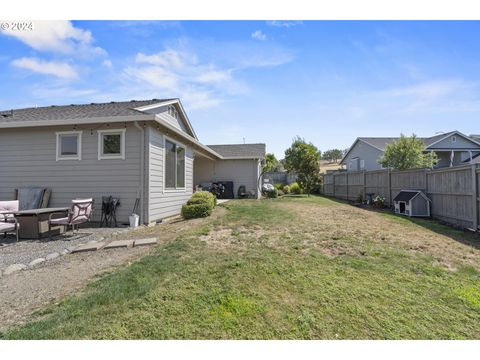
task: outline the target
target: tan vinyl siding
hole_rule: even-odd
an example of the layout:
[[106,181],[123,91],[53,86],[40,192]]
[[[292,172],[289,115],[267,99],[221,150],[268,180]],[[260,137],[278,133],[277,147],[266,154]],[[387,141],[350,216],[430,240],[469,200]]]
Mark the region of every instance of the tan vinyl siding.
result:
[[[23,186],[39,186],[52,189],[52,194],[49,206],[53,207],[69,205],[72,199],[77,198],[93,197],[95,201],[94,214],[93,220],[99,220],[101,212],[101,196],[110,195],[120,198],[121,205],[117,212],[117,218],[119,222],[128,222],[128,217],[132,211],[135,200],[138,195],[140,180],[140,133],[132,124],[128,124],[125,135],[125,160],[118,159],[98,160],[98,129],[92,130],[84,124],[75,130],[82,130],[82,147],[81,160],[64,160],[56,161],[56,131],[72,131],[72,126],[65,126],[0,130],[0,200],[8,200],[13,199],[14,189]],[[116,129],[115,125],[100,129]]]
[[234,185],[234,196],[237,197],[239,185],[245,185],[247,191],[253,190],[257,195],[257,181],[259,174],[259,161],[256,159],[234,160],[222,160],[214,161],[204,158],[198,157],[195,161],[195,184],[200,184],[204,182],[227,181],[233,181]]
[[[180,213],[182,205],[189,199],[193,192],[193,154],[191,148],[186,145],[186,169],[185,190],[181,190],[171,191],[163,189],[164,177],[164,135],[154,127],[149,127],[149,185],[148,189],[149,197],[149,222],[154,222],[170,216],[177,215]],[[171,136],[168,137],[174,141],[181,141]]]

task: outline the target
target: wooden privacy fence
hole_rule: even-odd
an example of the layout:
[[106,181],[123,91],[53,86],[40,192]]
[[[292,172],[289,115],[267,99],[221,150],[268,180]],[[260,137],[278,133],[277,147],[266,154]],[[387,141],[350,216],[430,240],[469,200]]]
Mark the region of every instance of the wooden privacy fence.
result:
[[366,194],[380,195],[386,198],[386,206],[392,206],[392,199],[402,190],[421,190],[430,198],[432,216],[448,223],[466,228],[479,230],[480,220],[480,197],[479,193],[480,183],[480,165],[469,165],[456,167],[432,170],[428,169],[418,169],[401,171],[381,170],[372,171],[340,172],[329,173],[323,176],[323,191],[326,195],[350,201],[354,201],[360,198],[366,199]]

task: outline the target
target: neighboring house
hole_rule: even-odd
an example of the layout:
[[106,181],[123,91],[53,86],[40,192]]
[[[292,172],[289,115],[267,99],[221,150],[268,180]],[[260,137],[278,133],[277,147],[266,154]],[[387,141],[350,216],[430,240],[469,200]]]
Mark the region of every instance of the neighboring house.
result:
[[[435,166],[435,168],[447,167],[480,162],[480,136],[476,135],[467,136],[457,131],[450,132],[441,134],[426,138],[418,138],[425,143],[425,152],[433,152],[437,154],[438,162]],[[399,139],[398,137],[390,137],[386,138],[380,137],[358,137],[341,160],[341,164],[345,165],[348,171],[369,170],[379,170],[383,167],[377,162],[383,154],[387,145]]]
[[94,197],[95,201],[94,221],[100,218],[102,196],[112,195],[120,199],[121,205],[116,213],[119,222],[127,222],[137,198],[140,202],[139,213],[142,223],[148,224],[179,213],[181,208],[191,195],[195,186],[201,182],[220,180],[233,181],[235,185],[235,196],[239,185],[245,185],[247,190],[252,190],[260,197],[257,185],[265,152],[265,144],[258,144],[206,146],[199,141],[179,99],[152,100],[28,108],[0,112],[0,201],[13,199],[15,188],[32,185],[50,188],[52,192],[49,207],[68,206],[73,198]]

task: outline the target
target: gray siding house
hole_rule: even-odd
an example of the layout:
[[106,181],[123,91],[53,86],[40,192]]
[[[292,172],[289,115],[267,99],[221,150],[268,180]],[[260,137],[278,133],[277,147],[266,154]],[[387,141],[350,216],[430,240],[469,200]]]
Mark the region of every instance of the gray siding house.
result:
[[112,195],[120,199],[121,205],[116,212],[119,222],[128,222],[128,217],[132,212],[136,199],[140,201],[139,213],[142,223],[149,224],[180,213],[181,207],[193,193],[195,186],[202,182],[222,180],[235,182],[235,195],[239,186],[244,185],[259,197],[258,184],[265,152],[265,144],[253,144],[206,146],[199,141],[179,99],[149,100],[80,105],[54,106],[0,111],[0,200],[12,200],[15,188],[26,186],[39,186],[52,189],[49,207],[68,206],[73,198],[91,197],[95,199],[94,220],[99,220],[102,196]]
[[[433,152],[437,154],[438,162],[434,168],[450,167],[465,164],[480,162],[480,136],[476,135],[468,136],[456,131],[449,132],[426,138],[418,138],[425,143],[425,152]],[[347,171],[372,170],[378,170],[383,168],[378,162],[379,158],[382,156],[387,145],[399,139],[398,137],[358,137],[341,160],[341,164],[346,166]]]

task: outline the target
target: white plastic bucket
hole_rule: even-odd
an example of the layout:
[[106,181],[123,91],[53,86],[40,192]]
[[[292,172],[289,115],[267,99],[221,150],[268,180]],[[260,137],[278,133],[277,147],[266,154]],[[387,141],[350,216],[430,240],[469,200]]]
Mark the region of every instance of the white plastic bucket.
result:
[[129,216],[130,227],[135,228],[139,226],[139,215],[135,214],[133,214]]

